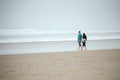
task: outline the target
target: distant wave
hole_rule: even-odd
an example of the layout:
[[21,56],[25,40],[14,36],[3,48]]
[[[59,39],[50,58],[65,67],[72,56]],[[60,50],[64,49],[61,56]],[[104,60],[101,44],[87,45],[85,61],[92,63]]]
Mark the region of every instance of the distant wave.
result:
[[[62,31],[46,32],[42,31],[38,32],[40,31],[36,31],[28,30],[29,31],[24,30],[20,31],[21,30],[16,31],[18,30],[8,30],[4,31],[6,30],[1,30],[0,33],[0,43],[4,43],[17,42],[32,42],[47,41],[66,41],[77,40],[77,33],[74,31],[64,32],[66,31]],[[103,32],[105,31],[99,32],[88,32],[90,31],[86,32],[88,39],[89,40],[96,40],[111,39],[120,39],[120,32]]]

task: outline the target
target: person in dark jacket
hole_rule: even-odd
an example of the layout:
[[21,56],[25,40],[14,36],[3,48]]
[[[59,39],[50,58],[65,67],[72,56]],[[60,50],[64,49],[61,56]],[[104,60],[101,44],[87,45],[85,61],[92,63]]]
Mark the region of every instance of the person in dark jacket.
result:
[[87,37],[85,33],[83,33],[82,40],[82,51],[84,47],[86,51],[87,50],[86,45]]

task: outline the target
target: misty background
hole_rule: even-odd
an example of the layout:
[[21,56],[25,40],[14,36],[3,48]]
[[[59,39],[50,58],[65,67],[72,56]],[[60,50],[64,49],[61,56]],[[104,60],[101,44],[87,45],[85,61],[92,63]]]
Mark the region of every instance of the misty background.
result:
[[120,39],[120,26],[119,28],[120,22],[120,0],[0,0],[0,42],[21,42],[28,41],[26,42],[35,41],[47,41],[76,40],[78,31],[81,30],[81,32],[85,32],[87,34],[88,38],[93,40],[96,39]]

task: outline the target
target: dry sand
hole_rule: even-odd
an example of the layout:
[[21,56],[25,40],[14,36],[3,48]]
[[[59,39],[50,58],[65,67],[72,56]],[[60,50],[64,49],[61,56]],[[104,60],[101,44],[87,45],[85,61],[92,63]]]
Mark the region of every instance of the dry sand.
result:
[[118,50],[103,50],[93,51],[89,51],[65,52],[53,53],[35,54],[30,54],[12,55],[1,55],[0,58],[0,80],[120,80],[120,49],[116,49]]

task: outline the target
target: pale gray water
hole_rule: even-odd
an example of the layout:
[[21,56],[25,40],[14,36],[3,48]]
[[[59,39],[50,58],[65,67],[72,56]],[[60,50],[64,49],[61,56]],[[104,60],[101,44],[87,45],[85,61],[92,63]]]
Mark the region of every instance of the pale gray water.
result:
[[[52,30],[53,31],[45,30],[47,31],[37,30],[19,30],[15,29],[11,30],[10,29],[6,30],[0,30],[0,43],[7,43],[22,42],[33,42],[48,41],[72,41],[77,39],[78,32],[71,29],[72,30],[64,31],[58,31],[60,30],[56,31]],[[86,35],[88,36],[88,40],[97,40],[112,39],[120,39],[120,31],[95,31],[89,32],[91,31],[85,31]],[[82,30],[81,33],[83,32]]]
[[[0,55],[11,54],[25,54],[38,53],[42,53],[53,52],[57,52],[72,51],[77,51],[78,47],[78,45],[76,41],[58,41],[54,42],[37,42],[21,43],[0,43]],[[87,49],[90,50],[97,50],[112,49],[120,49],[120,40],[89,40],[87,43]]]

